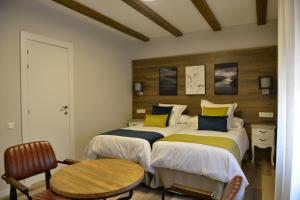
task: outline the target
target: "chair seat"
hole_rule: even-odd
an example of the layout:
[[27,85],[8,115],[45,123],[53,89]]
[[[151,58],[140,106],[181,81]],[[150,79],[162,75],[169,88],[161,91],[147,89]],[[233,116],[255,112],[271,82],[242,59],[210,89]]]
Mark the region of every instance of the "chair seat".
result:
[[33,200],[66,200],[67,198],[62,197],[55,194],[50,190],[46,190],[44,191],[39,193],[33,196]]

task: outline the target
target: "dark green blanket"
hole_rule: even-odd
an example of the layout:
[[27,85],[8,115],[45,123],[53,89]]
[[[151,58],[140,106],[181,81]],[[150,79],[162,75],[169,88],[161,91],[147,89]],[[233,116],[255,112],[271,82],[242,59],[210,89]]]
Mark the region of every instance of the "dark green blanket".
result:
[[143,139],[149,142],[150,145],[152,146],[153,143],[158,140],[165,137],[161,134],[156,132],[142,131],[140,131],[124,129],[116,129],[118,130],[114,130],[107,132],[99,134],[100,135],[105,135],[120,136],[125,137],[138,138]]

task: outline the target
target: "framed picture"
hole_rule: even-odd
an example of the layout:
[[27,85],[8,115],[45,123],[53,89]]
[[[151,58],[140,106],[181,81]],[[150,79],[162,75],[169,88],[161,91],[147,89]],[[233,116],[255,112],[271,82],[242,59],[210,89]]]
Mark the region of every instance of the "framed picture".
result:
[[177,67],[163,67],[159,69],[159,95],[162,96],[176,96],[177,94]]
[[205,94],[206,89],[205,88],[205,65],[200,65],[196,66],[186,66],[185,69],[185,91],[186,95],[198,95]]
[[238,94],[238,63],[223,63],[221,64],[215,64],[214,79],[215,90],[215,94],[220,95],[233,95]]

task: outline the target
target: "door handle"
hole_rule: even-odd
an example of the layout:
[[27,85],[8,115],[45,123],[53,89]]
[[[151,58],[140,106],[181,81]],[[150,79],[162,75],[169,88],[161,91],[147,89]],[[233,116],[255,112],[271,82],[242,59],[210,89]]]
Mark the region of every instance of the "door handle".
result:
[[66,106],[63,106],[59,109],[60,111],[64,111],[68,109],[68,108],[67,104]]

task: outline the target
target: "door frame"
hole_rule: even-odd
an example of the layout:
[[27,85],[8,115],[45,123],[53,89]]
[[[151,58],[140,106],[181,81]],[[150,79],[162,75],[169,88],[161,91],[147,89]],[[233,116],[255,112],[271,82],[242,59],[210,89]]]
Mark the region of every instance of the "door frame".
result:
[[22,142],[25,143],[29,141],[28,126],[29,128],[28,119],[28,87],[27,82],[28,84],[27,69],[27,40],[36,41],[42,43],[60,47],[64,48],[68,50],[68,59],[69,67],[68,65],[69,81],[69,111],[68,109],[69,115],[69,126],[70,134],[69,132],[70,140],[70,146],[71,150],[69,155],[74,158],[75,154],[74,128],[74,95],[73,91],[74,85],[73,87],[74,82],[73,75],[74,75],[73,70],[73,44],[46,37],[24,31],[21,31],[21,53],[20,51],[21,57],[21,122]]

